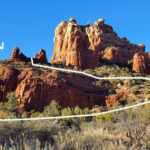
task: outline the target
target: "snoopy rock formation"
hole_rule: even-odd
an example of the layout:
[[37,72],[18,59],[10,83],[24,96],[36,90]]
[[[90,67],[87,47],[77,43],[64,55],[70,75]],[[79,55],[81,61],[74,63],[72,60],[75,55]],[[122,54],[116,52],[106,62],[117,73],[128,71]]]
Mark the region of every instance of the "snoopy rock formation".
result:
[[119,38],[116,33],[110,25],[105,24],[105,21],[102,19],[97,20],[99,21],[94,22],[94,25],[91,25],[88,21],[88,24],[84,26],[78,25],[75,19],[71,18],[69,22],[63,21],[60,23],[56,29],[55,33],[54,44],[55,42],[53,56],[50,62],[51,64],[58,63],[62,63],[67,66],[69,66],[75,69],[80,69],[93,68],[98,67],[100,61],[103,60],[113,63],[123,64],[127,64],[129,60],[132,60],[134,55],[135,54],[140,52],[144,53],[145,51],[145,46],[144,44],[140,44],[138,45],[130,43],[126,38]]

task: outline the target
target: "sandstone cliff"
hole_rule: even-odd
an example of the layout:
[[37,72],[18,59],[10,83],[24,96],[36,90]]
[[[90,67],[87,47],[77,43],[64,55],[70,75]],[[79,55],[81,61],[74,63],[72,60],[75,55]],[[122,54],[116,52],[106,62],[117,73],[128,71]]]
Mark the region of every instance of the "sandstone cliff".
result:
[[105,24],[103,19],[100,19],[94,23],[95,24],[91,26],[89,22],[88,25],[84,26],[78,25],[75,19],[71,18],[68,24],[66,21],[61,22],[56,29],[55,33],[54,44],[54,52],[53,56],[50,61],[53,65],[53,63],[62,63],[66,65],[67,66],[71,66],[75,69],[80,69],[93,68],[98,67],[100,61],[103,60],[107,61],[112,63],[127,64],[129,60],[133,59],[134,54],[138,52],[144,52],[145,50],[145,45],[141,44],[138,45],[130,43],[126,38],[119,38],[115,32],[114,32],[112,27],[106,24]]
[[7,101],[6,97],[7,93],[8,93],[14,90],[16,82],[16,78],[17,72],[15,69],[8,67],[0,67],[0,101],[4,101],[3,102]]
[[[15,96],[17,100],[20,104],[20,110],[22,111],[27,110],[25,111],[36,110],[41,111],[53,100],[57,100],[61,106],[63,108],[68,106],[73,107],[77,105],[82,108],[87,107],[91,107],[95,105],[99,105],[106,106],[113,105],[117,101],[119,102],[128,100],[126,96],[122,98],[117,95],[124,91],[121,90],[119,91],[105,85],[96,85],[95,80],[85,76],[76,74],[59,72],[55,71],[46,70],[24,66],[24,69],[20,71],[20,68],[15,69],[10,67],[0,67],[0,101],[7,101],[6,95],[10,92],[15,91]],[[116,95],[112,95],[109,91],[110,89],[117,93]],[[126,90],[124,94],[127,95],[131,92]]]
[[[91,107],[96,104],[101,105],[106,105],[105,97],[104,93],[108,93],[109,88],[102,86],[98,86],[94,85],[92,80],[89,78],[79,75],[72,74],[68,73],[55,72],[55,71],[52,72],[48,70],[42,70],[38,69],[26,68],[22,71],[16,70],[10,67],[1,67],[0,70],[0,101],[7,101],[6,96],[8,92],[14,91],[18,102],[21,104],[20,107],[21,110],[26,110],[28,111],[33,109],[41,111],[44,110],[42,109],[52,101],[50,100],[57,100],[60,104],[62,107],[66,107],[70,106],[72,107],[77,105],[81,107]],[[44,75],[43,77],[41,76]]]

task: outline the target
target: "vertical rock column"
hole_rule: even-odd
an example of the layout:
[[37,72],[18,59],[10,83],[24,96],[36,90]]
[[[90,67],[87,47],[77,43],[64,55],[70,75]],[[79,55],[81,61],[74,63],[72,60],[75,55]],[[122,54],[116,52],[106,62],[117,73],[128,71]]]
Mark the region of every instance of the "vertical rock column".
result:
[[142,53],[137,53],[134,55],[133,62],[133,69],[132,70],[138,73],[145,74],[149,74],[150,73],[150,69],[148,61],[148,57],[147,59],[146,54]]

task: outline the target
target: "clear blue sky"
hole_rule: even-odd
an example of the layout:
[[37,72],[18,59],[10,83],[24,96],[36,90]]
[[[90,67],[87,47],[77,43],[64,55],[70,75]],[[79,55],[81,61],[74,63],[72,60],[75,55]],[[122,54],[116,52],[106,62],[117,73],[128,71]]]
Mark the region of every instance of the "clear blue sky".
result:
[[125,37],[133,43],[144,43],[146,46],[146,51],[150,51],[150,0],[93,0],[36,0],[0,0],[0,46],[2,41],[6,42],[5,43],[5,49],[0,51],[0,59],[9,58],[14,47],[18,46],[20,49],[26,56],[31,57],[35,55],[41,48],[45,49],[47,53],[48,61],[52,57],[54,44],[53,42],[55,29],[60,22],[64,20],[68,21],[70,17],[74,17],[77,21],[78,25],[79,24],[85,25],[88,21],[92,24],[100,18],[104,18],[106,21],[106,23],[112,25],[114,29],[120,37]]

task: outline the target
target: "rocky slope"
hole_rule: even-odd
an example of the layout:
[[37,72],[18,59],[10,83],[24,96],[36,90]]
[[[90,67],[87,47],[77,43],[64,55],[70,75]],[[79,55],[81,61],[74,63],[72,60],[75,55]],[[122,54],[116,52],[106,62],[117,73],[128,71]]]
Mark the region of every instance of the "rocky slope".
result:
[[[95,105],[113,105],[116,101],[121,102],[126,102],[129,98],[136,99],[131,93],[131,88],[121,86],[122,83],[117,83],[117,87],[113,87],[109,80],[103,83],[97,84],[97,81],[84,76],[71,73],[66,73],[33,67],[30,63],[30,58],[27,58],[24,54],[20,53],[20,49],[16,46],[12,52],[12,56],[11,58],[0,63],[0,101],[4,102],[8,100],[6,97],[9,92],[14,91],[17,100],[20,104],[20,110],[25,110],[29,111],[33,109],[41,111],[53,100],[57,100],[62,107],[75,106],[77,105],[81,107],[91,107]],[[103,19],[100,19],[92,25],[89,23],[85,26],[78,25],[75,19],[71,18],[68,24],[66,21],[61,22],[57,28],[56,28],[54,41],[55,43],[53,56],[50,61],[50,64],[48,63],[45,50],[41,49],[34,57],[34,63],[43,63],[49,65],[63,64],[74,69],[92,69],[103,66],[103,62],[108,63],[115,67],[118,64],[128,66],[128,62],[133,60],[132,70],[131,71],[145,75],[150,74],[150,53],[145,53],[145,47],[142,43],[138,45],[130,43],[126,38],[119,38],[111,26],[105,24]]]
[[[122,90],[114,89],[105,85],[97,85],[95,80],[91,79],[91,78],[80,75],[69,73],[64,73],[56,71],[45,70],[29,66],[26,64],[21,64],[18,68],[17,63],[15,63],[16,67],[12,67],[7,65],[4,67],[0,67],[0,86],[0,97],[3,102],[7,101],[6,96],[8,92],[14,91],[18,102],[20,103],[20,110],[24,110],[29,111],[33,109],[40,111],[53,100],[57,100],[62,107],[66,107],[70,106],[72,107],[77,105],[82,108],[87,107],[91,107],[95,105],[103,105],[101,106],[109,105],[113,105],[117,101],[123,102],[127,100],[127,97],[125,96],[131,92],[128,90]],[[120,97],[120,96],[116,93],[125,95]],[[115,95],[111,94],[112,90]]]
[[45,106],[49,104],[51,100],[58,100],[62,107],[74,106],[79,105],[80,107],[91,106],[98,104],[101,105],[105,105],[105,102],[103,93],[108,91],[109,90],[100,86],[95,86],[90,79],[86,81],[85,77],[77,75],[68,74],[54,71],[52,72],[48,70],[40,70],[33,68],[28,67],[26,68],[24,64],[24,70],[22,71],[16,69],[15,71],[12,67],[0,67],[0,86],[0,95],[1,101],[7,101],[6,96],[8,92],[15,91],[16,99],[22,104],[20,105],[21,109],[31,110],[33,109],[42,111],[44,107]]

